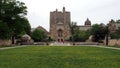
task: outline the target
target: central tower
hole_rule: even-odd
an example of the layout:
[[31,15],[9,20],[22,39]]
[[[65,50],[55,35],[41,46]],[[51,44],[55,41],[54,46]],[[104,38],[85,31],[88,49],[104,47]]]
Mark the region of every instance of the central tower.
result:
[[68,40],[69,39],[71,35],[70,26],[71,19],[70,14],[70,12],[68,12],[64,9],[66,8],[64,6],[62,11],[58,11],[56,8],[56,11],[50,12],[50,34],[51,38],[57,41],[61,41]]

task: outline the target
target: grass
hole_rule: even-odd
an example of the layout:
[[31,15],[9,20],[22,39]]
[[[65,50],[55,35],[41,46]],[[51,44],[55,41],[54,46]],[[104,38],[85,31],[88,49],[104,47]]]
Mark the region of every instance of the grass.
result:
[[86,46],[65,46],[61,47],[57,46],[51,47],[53,46],[29,46],[27,47],[19,48],[4,50],[0,50],[0,68],[120,68],[120,50],[116,50],[101,48]]

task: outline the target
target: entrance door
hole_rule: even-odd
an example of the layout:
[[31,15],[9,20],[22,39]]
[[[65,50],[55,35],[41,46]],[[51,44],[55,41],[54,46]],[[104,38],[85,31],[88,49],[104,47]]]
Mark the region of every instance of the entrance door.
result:
[[58,31],[58,36],[59,38],[63,37],[63,32],[60,28]]

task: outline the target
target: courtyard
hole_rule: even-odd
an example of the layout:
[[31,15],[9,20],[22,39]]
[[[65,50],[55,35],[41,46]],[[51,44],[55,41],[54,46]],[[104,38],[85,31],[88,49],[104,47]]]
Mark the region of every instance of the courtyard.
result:
[[15,47],[8,47],[0,48],[0,67],[3,68],[120,68],[120,50],[119,48],[112,47],[96,46],[19,46]]

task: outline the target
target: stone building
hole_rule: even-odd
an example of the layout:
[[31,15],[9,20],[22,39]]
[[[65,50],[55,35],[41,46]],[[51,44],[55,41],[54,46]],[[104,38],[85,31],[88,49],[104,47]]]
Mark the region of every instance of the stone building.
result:
[[26,34],[22,36],[21,39],[21,44],[24,45],[29,45],[34,43],[34,42],[28,34]]
[[49,33],[44,27],[40,26],[36,27],[38,28],[32,28],[31,31],[32,32],[37,29],[40,30],[41,30],[49,36]]
[[69,39],[69,38],[71,35],[70,29],[70,25],[71,19],[70,12],[66,11],[65,8],[64,6],[62,11],[58,11],[56,8],[56,11],[50,12],[50,37],[55,40],[58,41],[63,41]]
[[[57,11],[54,11],[50,12],[50,31],[49,32],[41,26],[39,26],[36,28],[32,28],[31,32],[32,30],[32,33],[35,29],[39,29],[42,30],[52,39],[56,41],[61,42],[67,40],[71,37],[71,31],[70,26],[71,20],[71,16],[70,12],[65,10],[65,7],[63,7],[62,11],[58,11],[58,9],[55,10]],[[86,30],[84,31],[91,29],[92,25],[91,27],[91,22],[87,17],[87,19],[84,24],[85,25],[79,25],[81,26],[77,25],[77,27],[81,30]]]
[[84,31],[88,30],[92,28],[91,23],[91,22],[87,17],[87,19],[84,24],[85,25],[82,25],[78,26],[79,30],[84,30]]
[[120,23],[116,23],[113,19],[110,21],[109,20],[109,24],[108,24],[110,32],[113,32],[119,29],[120,29]]

